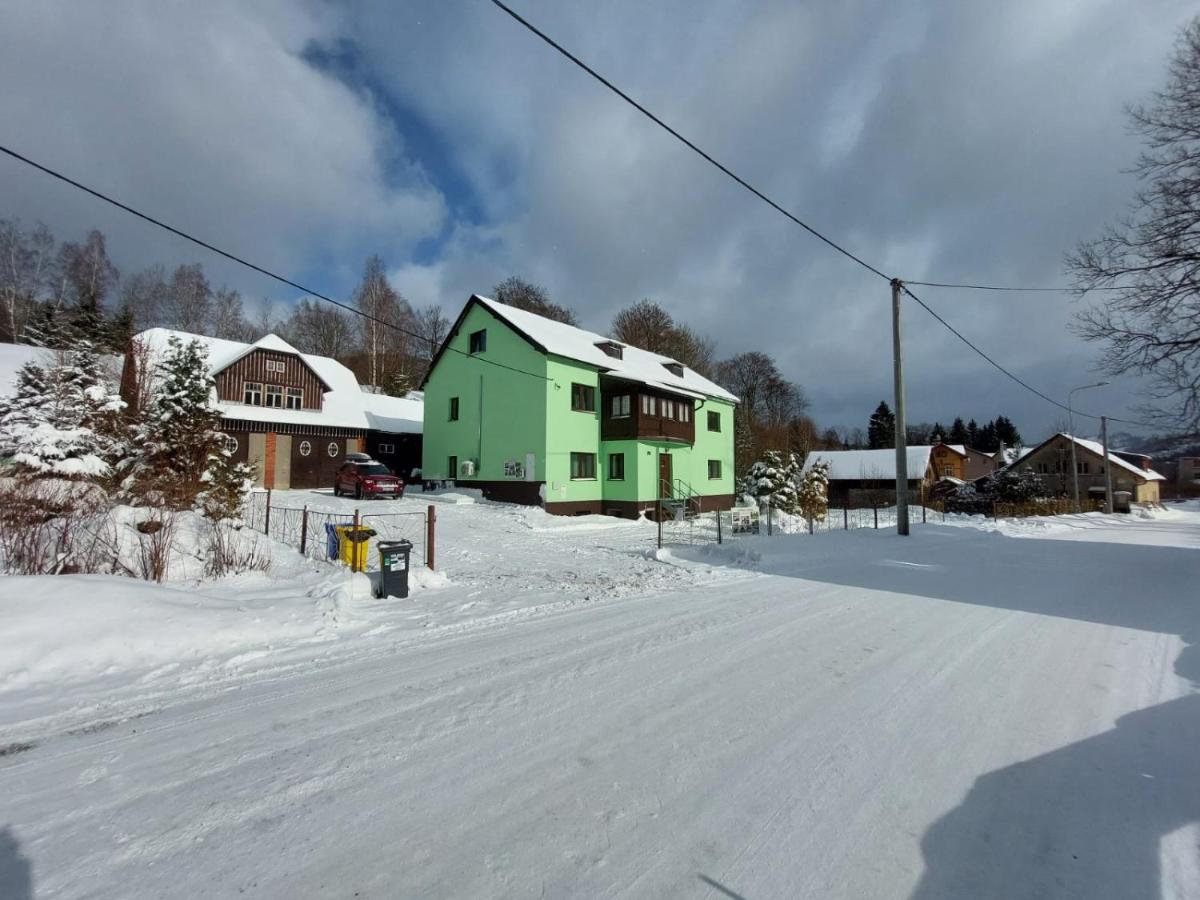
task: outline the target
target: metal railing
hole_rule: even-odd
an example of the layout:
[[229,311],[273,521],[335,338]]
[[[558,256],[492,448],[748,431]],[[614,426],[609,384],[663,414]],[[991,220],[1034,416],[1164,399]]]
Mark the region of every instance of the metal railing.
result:
[[379,540],[409,540],[413,545],[413,558],[431,569],[435,567],[436,512],[432,504],[422,511],[363,513],[359,507],[350,512],[340,512],[307,506],[290,506],[274,503],[269,491],[255,491],[250,497],[243,517],[247,526],[280,542],[296,548],[303,556],[316,560],[338,559],[336,550],[331,558],[327,526],[349,526],[369,528],[373,531],[366,556],[366,569],[373,568],[377,560],[376,548]]

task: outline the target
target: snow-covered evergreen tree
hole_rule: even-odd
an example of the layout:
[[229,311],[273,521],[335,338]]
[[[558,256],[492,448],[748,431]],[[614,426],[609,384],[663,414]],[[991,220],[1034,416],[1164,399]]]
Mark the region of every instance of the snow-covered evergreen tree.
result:
[[793,514],[797,511],[797,488],[800,466],[795,453],[770,450],[765,452],[762,458],[751,466],[744,481],[744,493],[756,498],[761,505],[770,504],[774,509]]
[[112,390],[103,375],[98,354],[91,344],[82,342],[72,349],[59,351],[53,364],[44,368],[29,363],[19,371],[16,393],[0,410],[0,453],[20,470],[42,475],[75,478],[105,476],[121,452],[119,415],[125,404]]
[[797,511],[812,523],[825,520],[828,507],[828,476],[831,465],[828,461],[819,459],[802,475],[797,495]]
[[219,431],[220,415],[209,399],[215,384],[208,372],[206,353],[200,341],[185,343],[173,335],[158,368],[158,379],[150,405],[136,429],[138,451],[126,483],[128,490],[177,509],[198,508],[214,519],[236,518],[253,473],[248,466],[233,461],[226,436]]

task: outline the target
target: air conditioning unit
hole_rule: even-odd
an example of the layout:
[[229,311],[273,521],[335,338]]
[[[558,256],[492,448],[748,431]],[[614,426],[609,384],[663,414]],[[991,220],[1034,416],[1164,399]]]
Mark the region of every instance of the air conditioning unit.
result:
[[462,476],[471,477],[475,475],[476,469],[476,463],[472,460],[465,460],[460,465],[460,471]]

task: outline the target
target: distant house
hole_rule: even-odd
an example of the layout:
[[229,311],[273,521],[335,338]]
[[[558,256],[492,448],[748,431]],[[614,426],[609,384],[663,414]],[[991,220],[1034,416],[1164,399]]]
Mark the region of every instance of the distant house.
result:
[[[819,459],[829,463],[828,499],[831,505],[868,506],[894,504],[896,497],[896,451],[890,449],[836,451],[821,450],[809,452],[803,467],[806,471]],[[916,498],[927,495],[938,477],[934,464],[934,447],[928,446],[907,447],[907,479],[910,496]],[[941,454],[944,460],[958,460],[946,465],[966,465],[965,456],[953,452]]]
[[1187,456],[1177,459],[1177,470],[1176,483],[1181,486],[1200,486],[1200,457],[1192,456]]
[[998,465],[993,456],[961,444],[940,443],[933,446],[931,453],[931,462],[936,478],[953,478],[965,482],[974,481],[995,471]]
[[729,508],[734,500],[733,412],[738,398],[678,361],[476,295],[469,299],[433,360],[423,385],[425,406],[423,473],[426,480],[444,479],[481,490],[486,499],[540,505],[557,514],[601,513],[631,517],[656,509],[659,502],[702,511]]
[[221,414],[221,430],[228,436],[236,458],[255,466],[257,485],[278,489],[330,486],[347,453],[368,450],[406,479],[419,463],[423,413],[419,395],[401,398],[364,393],[353,373],[335,359],[302,353],[273,333],[251,344],[156,328],[135,336],[135,351],[125,358],[121,382],[125,402],[135,405],[172,335],[184,342],[199,341],[207,352],[209,368],[216,384],[212,402]]
[[[1073,490],[1073,480],[1071,472],[1071,447],[1074,442],[1080,497],[1095,496],[1104,492],[1106,462],[1102,445],[1096,442],[1058,433],[1032,449],[1012,466],[1022,469],[1028,468],[1042,477],[1043,482],[1049,489],[1062,496],[1070,496]],[[1116,452],[1110,451],[1107,458],[1107,465],[1111,472],[1112,490],[1129,492],[1134,502],[1155,503],[1160,501],[1159,485],[1165,478],[1150,467],[1150,457],[1139,454],[1125,454],[1136,458],[1135,462],[1123,457]]]

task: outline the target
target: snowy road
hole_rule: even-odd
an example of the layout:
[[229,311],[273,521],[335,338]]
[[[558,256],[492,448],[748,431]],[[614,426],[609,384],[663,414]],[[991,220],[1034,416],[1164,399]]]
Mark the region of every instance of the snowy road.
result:
[[1083,539],[1062,532],[1018,538],[966,528],[926,527],[904,542],[882,531],[777,540],[755,555],[751,577],[477,626],[422,641],[398,640],[390,651],[315,660],[308,670],[247,681],[236,689],[196,695],[110,728],[47,738],[28,751],[0,757],[0,885],[16,885],[27,860],[35,897],[390,897],[1105,898],[1197,897],[1200,886],[1200,514],[1180,514],[1164,523],[1090,524]]

